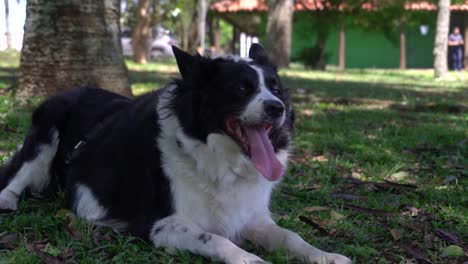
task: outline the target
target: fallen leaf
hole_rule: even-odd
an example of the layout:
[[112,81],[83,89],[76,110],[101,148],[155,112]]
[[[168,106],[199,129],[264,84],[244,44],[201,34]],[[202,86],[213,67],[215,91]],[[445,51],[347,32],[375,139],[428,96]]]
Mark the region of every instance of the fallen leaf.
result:
[[442,257],[459,257],[464,255],[464,251],[463,250],[460,246],[454,245],[450,245],[442,250]]
[[70,210],[64,209],[60,209],[55,215],[55,217],[66,220],[77,218],[76,217]]
[[397,183],[386,180],[383,180],[386,182],[382,183],[375,183],[377,186],[384,189],[397,188],[403,189],[404,188],[416,189],[417,187],[417,186],[413,184],[409,184]]
[[313,162],[314,161],[321,162],[327,162],[328,160],[329,159],[325,156],[323,155],[320,155],[312,157]]
[[44,263],[49,264],[65,264],[66,262],[61,260],[58,258],[48,253],[44,252],[35,245],[26,243],[25,247],[26,245],[27,250],[34,254],[41,259]]
[[402,236],[398,229],[392,229],[391,228],[390,233],[395,241],[398,241],[401,237]]
[[346,200],[354,200],[367,201],[368,199],[368,197],[359,195],[351,194],[339,193],[335,193],[337,194],[332,194],[331,197],[334,198]]
[[60,249],[54,246],[49,243],[50,244],[47,244],[46,248],[43,249],[43,252],[47,253],[55,257],[57,257],[62,253]]
[[321,206],[310,206],[312,207],[307,207],[302,210],[306,212],[310,212],[323,211],[330,210],[330,208],[329,207]]
[[446,185],[451,184],[449,183],[455,182],[457,181],[457,177],[456,177],[452,175],[451,175],[447,177],[443,180],[443,184]]
[[428,248],[433,248],[433,244],[434,236],[432,234],[425,232],[423,240],[424,241],[424,245]]
[[401,244],[400,247],[411,257],[424,263],[432,263],[428,258],[424,256],[424,255],[419,248],[413,245],[405,245]]
[[398,222],[398,224],[411,230],[417,232],[423,232],[425,228],[423,224],[417,222],[412,224],[407,223],[403,222]]
[[413,217],[414,217],[418,216],[419,212],[419,209],[415,207],[410,204],[407,204],[400,207],[400,208],[408,210],[406,211],[408,212],[404,212],[403,215],[408,215],[408,214],[412,216]]
[[386,177],[385,176],[385,180],[392,181],[401,181],[406,180],[410,177],[410,173],[409,173],[405,171],[401,171],[392,174]]
[[[73,257],[73,251],[69,248],[68,247],[66,248],[65,249],[60,255],[60,258],[63,259],[67,259]],[[69,260],[67,260],[67,264],[69,264]]]
[[19,243],[19,238],[18,234],[9,234],[2,236],[0,239],[0,249],[15,249]]
[[92,240],[95,246],[98,247],[101,245],[102,235],[99,230],[95,230],[94,232],[93,230],[92,236]]
[[301,111],[301,115],[302,114],[305,116],[312,116],[314,113],[314,111],[310,109],[304,109]]
[[310,218],[301,215],[300,217],[299,215],[299,220],[303,222],[312,227],[318,231],[320,236],[328,236],[329,234],[326,230],[317,223],[315,222]]
[[354,210],[359,212],[373,214],[379,216],[394,216],[395,214],[395,213],[387,211],[380,210],[367,208],[362,207],[358,206],[350,205],[345,205],[342,207],[349,209]]
[[354,179],[360,180],[364,178],[363,177],[360,173],[354,171],[351,173],[351,177]]
[[67,224],[69,225],[65,225],[64,227],[67,232],[73,239],[77,240],[81,240],[81,236],[80,235],[76,230],[75,227],[71,224]]
[[436,229],[435,232],[436,235],[441,238],[450,243],[455,244],[459,244],[460,242],[459,238],[454,234],[447,231],[445,231],[440,229]]
[[331,210],[330,213],[331,220],[332,219],[337,221],[342,219],[346,217],[345,216],[339,213],[334,210]]

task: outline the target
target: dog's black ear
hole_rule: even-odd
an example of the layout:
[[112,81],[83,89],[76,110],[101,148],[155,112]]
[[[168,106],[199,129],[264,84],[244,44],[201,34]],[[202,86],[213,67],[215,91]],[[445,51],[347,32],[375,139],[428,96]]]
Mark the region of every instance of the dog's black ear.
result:
[[175,46],[171,46],[179,69],[179,71],[183,79],[187,81],[190,77],[192,74],[192,72],[198,68],[200,61],[202,57],[200,55],[196,55],[194,56],[182,50]]
[[257,63],[261,65],[268,65],[273,66],[269,59],[266,51],[263,46],[257,43],[253,43],[250,48],[249,53],[249,57]]

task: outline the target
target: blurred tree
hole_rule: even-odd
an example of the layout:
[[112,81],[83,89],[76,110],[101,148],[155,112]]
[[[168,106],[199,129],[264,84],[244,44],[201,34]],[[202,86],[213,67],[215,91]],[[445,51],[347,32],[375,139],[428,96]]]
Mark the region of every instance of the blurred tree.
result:
[[199,45],[200,49],[199,50],[201,54],[204,54],[205,50],[205,45],[206,25],[206,20],[207,12],[209,1],[207,0],[198,0],[198,35]]
[[21,98],[36,96],[52,95],[58,92],[82,86],[94,86],[110,90],[130,97],[131,92],[126,69],[121,52],[119,19],[120,15],[120,0],[58,0],[54,1],[44,0],[27,1],[27,13],[18,82],[17,95]]
[[5,33],[6,39],[7,49],[11,49],[12,47],[11,38],[11,34],[9,24],[9,0],[4,0],[5,14]]
[[450,20],[450,0],[439,0],[438,7],[437,23],[435,40],[434,49],[434,70],[435,78],[442,78],[446,75],[448,71],[447,60],[448,40]]
[[[12,47],[11,33],[10,29],[9,18],[9,0],[4,0],[5,16],[5,32],[7,49],[11,49]],[[21,2],[19,1],[21,0],[16,0],[17,3]]]
[[149,51],[149,47],[151,34],[150,22],[151,24],[150,4],[150,0],[138,0],[138,6],[136,10],[136,24],[132,28],[132,43],[133,59],[136,63],[146,64]]
[[293,9],[293,0],[268,0],[268,16],[266,32],[266,42],[265,44],[267,49],[270,54],[270,57],[276,65],[283,67],[288,66],[290,62],[291,44],[292,25]]

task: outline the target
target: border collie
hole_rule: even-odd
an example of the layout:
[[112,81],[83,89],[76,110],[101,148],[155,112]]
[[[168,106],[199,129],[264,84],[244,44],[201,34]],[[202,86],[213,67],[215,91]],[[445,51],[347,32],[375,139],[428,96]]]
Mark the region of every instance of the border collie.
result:
[[270,216],[269,203],[272,190],[282,177],[286,168],[293,127],[293,113],[286,90],[282,86],[275,67],[268,58],[262,46],[254,43],[249,52],[249,58],[225,57],[212,59],[186,53],[173,46],[181,78],[162,89],[134,99],[129,99],[101,89],[87,88],[77,89],[49,98],[33,114],[31,127],[22,146],[0,170],[0,211],[15,211],[21,194],[27,188],[39,193],[47,187],[59,186],[65,191],[70,208],[79,217],[94,223],[111,227],[151,241],[157,247],[163,247],[170,251],[185,250],[231,264],[267,263],[255,255],[245,251],[238,246],[244,239],[270,250],[284,248],[307,263],[352,263],[349,259],[341,255],[324,252],[310,245],[293,232],[277,226]]

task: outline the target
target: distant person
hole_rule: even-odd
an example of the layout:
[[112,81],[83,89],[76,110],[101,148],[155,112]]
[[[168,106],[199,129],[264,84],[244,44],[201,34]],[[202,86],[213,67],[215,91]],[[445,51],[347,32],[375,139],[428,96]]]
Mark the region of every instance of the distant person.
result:
[[463,47],[464,43],[462,35],[461,36],[459,27],[454,27],[452,32],[449,36],[449,40],[448,44],[451,50],[451,51],[453,70],[457,71],[461,71],[463,68],[462,62],[463,58]]

